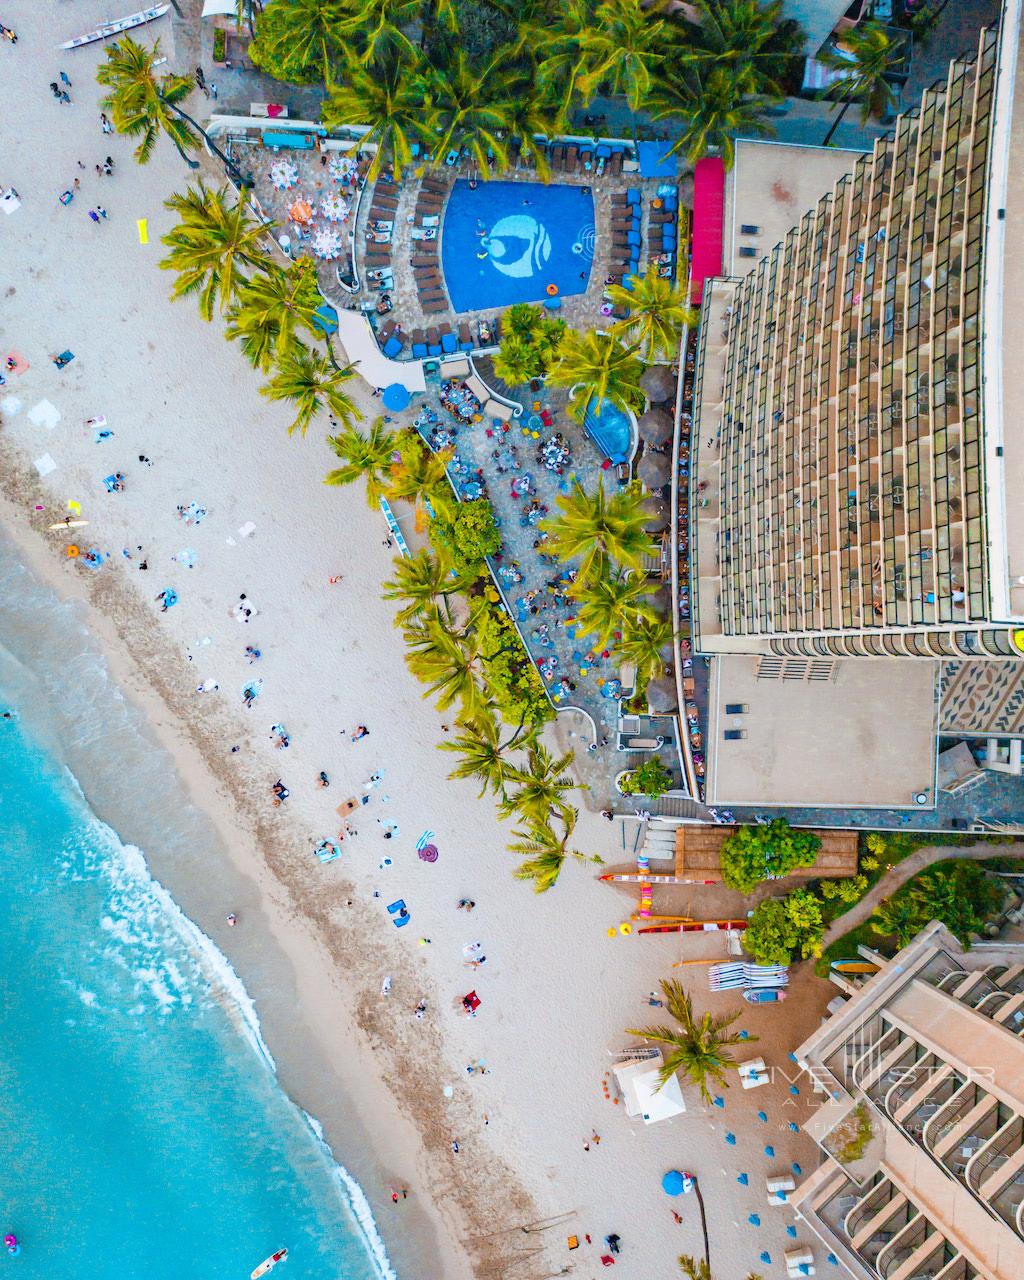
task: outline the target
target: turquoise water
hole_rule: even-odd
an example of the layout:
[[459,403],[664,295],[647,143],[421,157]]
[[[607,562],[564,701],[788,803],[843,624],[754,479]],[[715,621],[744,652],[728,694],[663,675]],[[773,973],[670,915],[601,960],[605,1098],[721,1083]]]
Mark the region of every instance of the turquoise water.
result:
[[557,297],[584,293],[588,286],[595,245],[594,202],[590,189],[567,185],[481,181],[473,188],[462,178],[455,182],[444,212],[441,241],[441,259],[450,299],[455,312],[486,308],[500,309],[517,302],[541,302],[550,297],[547,286],[554,285]]
[[632,451],[633,429],[631,419],[613,403],[590,399],[584,417],[584,427],[604,454],[612,463],[617,464],[627,462]]
[[[291,1251],[276,1280],[377,1280],[390,1270],[361,1193],[344,1178],[304,1117],[279,1088],[248,999],[227,963],[151,877],[142,854],[97,818],[61,755],[85,761],[97,750],[128,790],[136,783],[159,808],[139,825],[178,824],[192,836],[186,804],[168,811],[170,785],[145,778],[146,759],[165,776],[166,764],[128,734],[125,709],[63,606],[37,590],[0,544],[0,707],[16,707],[18,719],[0,722],[0,849],[4,902],[0,953],[0,1233],[15,1232],[24,1246],[17,1260],[0,1253],[0,1267],[23,1280],[243,1280],[262,1259],[284,1244]],[[47,646],[60,641],[65,651],[66,699],[50,700],[52,674],[26,666],[27,643],[45,664]],[[124,757],[111,759],[110,733],[124,743]],[[107,785],[98,769],[97,793]]]

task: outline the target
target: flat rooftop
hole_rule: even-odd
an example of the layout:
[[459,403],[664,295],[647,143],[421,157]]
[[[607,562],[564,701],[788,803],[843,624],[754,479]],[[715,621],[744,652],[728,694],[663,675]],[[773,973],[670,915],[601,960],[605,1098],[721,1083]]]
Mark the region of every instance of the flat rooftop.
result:
[[[758,657],[720,654],[712,659],[708,717],[706,798],[709,804],[930,809],[934,803],[937,738],[937,664],[926,660],[850,659],[836,663],[834,680],[758,679]],[[927,792],[928,805],[915,805],[914,795]],[[743,732],[744,738],[725,740],[726,730]],[[726,714],[726,705],[742,705],[743,712]]]
[[[736,144],[734,165],[726,180],[725,241],[723,248],[723,275],[745,275],[785,237],[834,185],[837,180],[852,170],[863,151],[803,146],[757,140],[740,139]],[[757,251],[754,257],[739,255],[740,247],[754,247]],[[743,225],[759,227],[756,235],[742,232]]]

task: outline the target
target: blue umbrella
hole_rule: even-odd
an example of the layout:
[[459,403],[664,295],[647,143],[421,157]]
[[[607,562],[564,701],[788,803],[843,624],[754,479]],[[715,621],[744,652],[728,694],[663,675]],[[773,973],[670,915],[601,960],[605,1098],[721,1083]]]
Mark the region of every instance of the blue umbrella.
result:
[[764,1154],[770,1158],[774,1158],[775,1154],[775,1151],[773,1146],[769,1144],[764,1147]]
[[725,1141],[730,1145],[735,1146],[737,1141],[735,1134],[729,1131],[725,1136]]
[[791,1166],[793,1172],[796,1176],[800,1176],[802,1173],[802,1168],[800,1164],[794,1161]]
[[771,1265],[771,1254],[767,1251],[762,1251],[760,1255],[760,1260],[763,1264],[767,1265]]
[[838,1266],[838,1259],[834,1254],[830,1252],[827,1256],[827,1261],[834,1266]]
[[384,407],[393,412],[400,412],[409,406],[411,399],[410,393],[404,384],[396,382],[388,385],[383,391],[382,400]]
[[788,1125],[789,1128],[792,1132],[797,1133],[799,1132],[799,1127],[794,1121],[790,1121]]
[[797,1234],[797,1228],[791,1224],[786,1227],[787,1236],[788,1235],[792,1238],[796,1238]]
[[738,1035],[741,1040],[745,1040],[749,1038],[749,1031],[741,1029],[738,1033]]
[[338,321],[338,315],[336,309],[325,302],[315,312],[313,318],[313,324],[322,332],[327,335],[337,332],[339,326]]
[[768,1117],[767,1113],[763,1111],[758,1111],[757,1115],[760,1121],[764,1123],[768,1123]]
[[664,1175],[662,1179],[662,1187],[666,1194],[670,1196],[677,1196],[683,1193],[686,1181],[682,1173],[676,1170],[671,1170]]
[[762,1224],[759,1215],[755,1213],[751,1213],[748,1217],[748,1224],[758,1227]]
[[789,1092],[794,1096],[798,1096],[800,1092],[799,1088],[795,1085],[789,1085]]
[[718,1106],[716,1107],[724,1108],[725,1104],[725,1099],[719,1095],[714,1097],[713,1101],[713,1105]]
[[737,1182],[741,1185],[745,1186],[749,1185],[749,1177],[747,1173],[741,1172],[737,1177]]

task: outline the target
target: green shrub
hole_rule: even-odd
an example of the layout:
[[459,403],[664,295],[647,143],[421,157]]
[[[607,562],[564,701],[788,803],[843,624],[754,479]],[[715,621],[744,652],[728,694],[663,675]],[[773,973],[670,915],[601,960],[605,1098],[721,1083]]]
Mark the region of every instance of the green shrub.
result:
[[805,888],[795,890],[783,899],[768,899],[757,907],[742,938],[743,947],[759,964],[788,964],[795,958],[805,958],[820,955],[824,926],[820,899],[811,891]]
[[213,61],[220,64],[226,60],[226,33],[222,28],[215,29],[213,45]]
[[496,554],[501,548],[501,538],[490,502],[484,498],[456,503],[443,513],[439,512],[430,520],[429,533],[431,542],[460,576],[474,576],[482,569],[486,557]]
[[764,880],[782,878],[797,869],[813,866],[821,845],[821,839],[809,832],[795,829],[782,817],[767,824],[741,827],[724,841],[721,852],[722,879],[726,885],[743,893],[749,893]]
[[867,871],[875,871],[879,866],[879,862],[877,858],[870,855],[864,855],[859,860],[859,865],[862,870]]
[[477,641],[482,663],[484,681],[488,692],[502,714],[502,718],[509,724],[541,725],[552,717],[553,713],[536,666],[525,648],[512,620],[503,609],[495,606],[482,612],[477,623]]
[[654,799],[659,797],[671,788],[672,775],[657,757],[646,762],[637,769],[627,773],[620,779],[619,787],[624,795],[639,795]]
[[852,1164],[863,1156],[874,1134],[870,1113],[866,1104],[863,1100],[833,1131],[829,1136],[829,1147],[841,1164]]
[[818,889],[823,899],[828,900],[834,899],[842,895],[843,887],[839,881],[828,879],[819,882]]
[[839,896],[841,900],[849,904],[859,901],[868,888],[869,883],[867,875],[860,874],[840,882],[839,891]]

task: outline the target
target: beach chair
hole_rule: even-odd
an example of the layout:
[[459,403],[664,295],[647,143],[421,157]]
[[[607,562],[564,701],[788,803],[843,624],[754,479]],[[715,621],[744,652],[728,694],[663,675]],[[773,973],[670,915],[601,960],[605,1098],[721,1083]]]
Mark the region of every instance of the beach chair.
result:
[[404,343],[401,336],[397,335],[389,338],[382,348],[383,355],[389,359],[394,359],[399,356],[403,348]]
[[376,190],[373,197],[372,207],[377,207],[394,211],[398,209],[398,197],[391,195],[383,194]]
[[608,165],[607,172],[612,176],[617,176],[621,175],[623,168],[623,154],[620,150],[616,149],[612,151]]
[[577,172],[579,167],[579,148],[577,144],[570,144],[567,146],[565,163],[566,172],[573,173]]
[[593,164],[593,151],[591,147],[587,146],[583,146],[580,150],[578,160],[578,168],[582,171]]
[[426,192],[433,192],[445,194],[450,191],[451,185],[446,176],[437,175],[428,175],[423,178],[421,185],[421,191]]
[[411,916],[403,899],[399,899],[387,906],[387,910],[396,928],[400,928],[409,923]]
[[396,319],[388,318],[381,326],[377,333],[378,341],[383,344],[395,333],[399,326]]
[[474,345],[468,323],[462,320],[458,325],[458,329],[459,349],[463,351],[471,351]]
[[451,354],[456,352],[457,348],[457,341],[449,322],[445,321],[439,327],[439,333],[441,338],[442,352],[445,354]]
[[432,326],[426,330],[426,337],[429,355],[434,356],[442,354],[442,350],[440,336],[437,327]]

